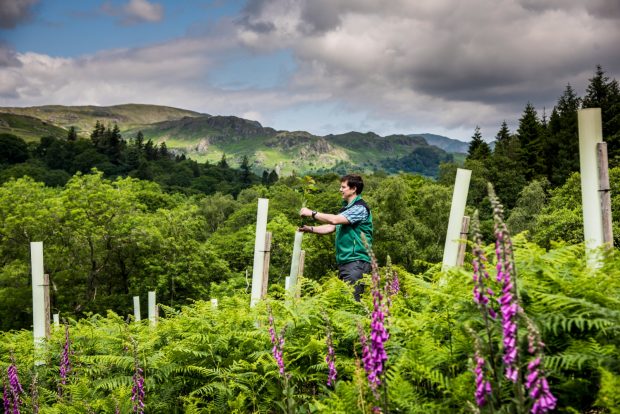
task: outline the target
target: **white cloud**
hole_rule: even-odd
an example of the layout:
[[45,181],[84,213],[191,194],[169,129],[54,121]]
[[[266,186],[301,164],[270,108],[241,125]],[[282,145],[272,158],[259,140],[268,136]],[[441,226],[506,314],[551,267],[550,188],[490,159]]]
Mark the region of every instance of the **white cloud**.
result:
[[[277,129],[304,129],[321,134],[355,129],[364,131],[372,130],[383,135],[393,133],[433,132],[463,139],[470,138],[476,125],[480,125],[485,138],[492,138],[504,119],[514,128],[528,100],[548,113],[568,82],[581,94],[598,63],[613,77],[620,75],[620,56],[617,52],[620,28],[614,0],[593,0],[587,3],[577,0],[472,0],[465,2],[454,0],[393,0],[385,3],[372,0],[254,0],[236,20],[228,17],[200,35],[135,49],[109,50],[73,59],[61,59],[33,53],[18,54],[0,49],[0,105],[85,104],[106,105],[133,102],[169,105],[214,114],[235,115],[253,119]],[[211,75],[242,45],[257,54],[285,48],[293,52],[295,72],[279,85],[270,89],[249,87],[239,90],[223,90],[208,83]],[[314,111],[311,117],[304,110]]]
[[31,17],[31,9],[39,0],[2,0],[0,3],[0,28],[11,29],[15,27],[20,23],[27,20]]
[[130,25],[147,22],[158,22],[162,20],[164,15],[164,10],[162,4],[152,3],[147,0],[129,0],[128,3],[120,7],[115,6],[109,2],[104,3],[101,9],[104,13],[121,18],[121,24],[126,25]]

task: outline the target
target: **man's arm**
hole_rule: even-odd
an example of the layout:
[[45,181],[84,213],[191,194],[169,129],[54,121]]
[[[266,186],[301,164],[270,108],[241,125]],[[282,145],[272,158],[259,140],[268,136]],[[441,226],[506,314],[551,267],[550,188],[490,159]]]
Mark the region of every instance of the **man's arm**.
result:
[[344,216],[340,214],[336,215],[314,211],[304,207],[300,211],[300,216],[305,217],[312,217],[316,220],[320,222],[327,223],[331,225],[346,224],[350,224],[349,220]]
[[313,233],[322,235],[327,234],[333,233],[335,231],[336,227],[335,225],[329,224],[324,224],[326,225],[314,226],[305,225],[303,226],[298,228],[298,231],[309,233]]

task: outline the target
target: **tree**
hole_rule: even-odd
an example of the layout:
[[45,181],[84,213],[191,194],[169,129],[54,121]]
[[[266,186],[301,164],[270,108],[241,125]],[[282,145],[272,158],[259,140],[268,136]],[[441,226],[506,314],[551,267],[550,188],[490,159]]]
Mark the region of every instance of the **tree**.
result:
[[76,141],[78,137],[77,136],[76,128],[73,126],[71,126],[68,131],[67,140],[70,141]]
[[161,142],[159,146],[159,155],[160,157],[165,159],[169,158],[169,152],[167,148],[167,146],[165,142]]
[[247,155],[244,155],[242,159],[241,166],[240,165],[241,175],[241,180],[242,184],[248,185],[251,184],[252,180],[252,174],[250,168],[249,161]]
[[608,152],[611,164],[616,165],[620,164],[620,87],[616,79],[611,80],[605,73],[600,65],[597,65],[595,76],[589,80],[590,82],[586,90],[586,95],[583,100],[583,108],[591,108],[596,107],[601,108],[601,112],[603,125],[603,138],[608,144]]
[[11,134],[1,133],[0,136],[0,164],[12,164],[21,163],[25,161],[29,158],[28,147],[26,143],[23,139]]
[[277,172],[276,172],[274,168],[269,174],[267,184],[270,185],[277,183],[279,179]]
[[489,158],[491,154],[490,146],[483,140],[479,126],[476,126],[475,131],[469,146],[467,160],[481,160],[483,161]]
[[545,161],[543,153],[543,143],[541,139],[541,124],[535,109],[533,105],[528,102],[520,119],[517,134],[520,146],[520,160],[524,168],[526,180],[529,180],[533,178],[544,174],[546,170],[545,165]]
[[136,136],[134,140],[134,144],[137,149],[141,151],[144,147],[144,136],[141,130],[136,134]]
[[226,159],[226,154],[224,153],[222,153],[222,155],[221,159],[218,164],[219,167],[222,168],[229,168],[229,166]]
[[576,95],[570,84],[568,84],[563,94],[559,99],[557,104],[554,108],[549,122],[548,133],[545,143],[545,154],[547,170],[547,176],[550,182],[555,186],[563,184],[566,179],[574,172],[579,170],[579,142],[578,137],[577,114],[580,104],[580,100]]

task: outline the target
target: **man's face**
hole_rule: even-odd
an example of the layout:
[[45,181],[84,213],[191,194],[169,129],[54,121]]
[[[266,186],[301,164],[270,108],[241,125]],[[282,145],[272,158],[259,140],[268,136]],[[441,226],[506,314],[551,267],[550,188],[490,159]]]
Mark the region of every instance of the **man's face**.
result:
[[344,182],[341,182],[340,190],[339,190],[341,194],[343,199],[348,200],[355,196],[356,192],[355,188],[350,188],[347,181],[342,181]]

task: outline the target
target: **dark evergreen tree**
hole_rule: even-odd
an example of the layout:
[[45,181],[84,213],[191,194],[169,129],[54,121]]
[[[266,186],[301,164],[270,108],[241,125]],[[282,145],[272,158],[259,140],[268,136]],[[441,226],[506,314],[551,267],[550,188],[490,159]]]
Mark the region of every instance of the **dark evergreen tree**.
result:
[[241,175],[241,181],[244,185],[248,185],[251,184],[252,180],[252,174],[250,169],[249,160],[248,158],[245,154],[242,159],[241,166],[240,165]]
[[73,126],[71,126],[68,131],[67,140],[72,142],[76,141],[78,137],[77,136],[76,128]]
[[548,180],[555,186],[562,185],[572,173],[579,170],[579,147],[577,117],[577,111],[580,105],[580,100],[569,83],[563,94],[559,99],[557,104],[554,108],[549,122],[547,139],[545,141],[545,152]]
[[229,166],[226,159],[226,154],[224,153],[222,153],[222,155],[221,159],[218,164],[219,167],[222,168],[229,168]]
[[608,153],[610,162],[610,166],[615,165],[620,165],[620,88],[617,80],[611,80],[605,73],[600,65],[597,65],[595,76],[589,80],[589,84],[586,90],[586,95],[583,100],[583,108],[601,108],[601,113],[603,125],[603,138],[608,144]]
[[97,120],[94,128],[90,136],[91,140],[95,146],[95,147],[99,147],[99,143],[103,136],[105,132],[105,128],[103,124],[98,120]]
[[137,149],[141,151],[144,147],[144,136],[142,132],[143,131],[138,131],[134,140],[134,144]]
[[267,185],[268,183],[269,176],[269,172],[267,170],[263,170],[261,181],[262,186],[263,185]]
[[467,160],[479,160],[483,161],[489,158],[491,154],[490,146],[483,140],[479,126],[476,126],[474,134],[470,142],[469,146]]
[[519,121],[519,126],[517,132],[517,136],[519,141],[520,153],[519,159],[524,167],[525,175],[527,180],[546,174],[545,161],[543,151],[544,148],[541,135],[541,124],[534,106],[528,102],[522,116]]
[[500,129],[496,135],[495,139],[494,156],[500,156],[507,157],[516,161],[519,157],[519,142],[517,138],[512,134],[511,134],[506,122],[507,121],[503,121],[501,125]]
[[154,143],[151,139],[148,139],[145,145],[144,146],[144,152],[145,158],[149,161],[153,161],[157,159],[158,157],[158,151]]
[[269,173],[268,180],[268,185],[271,185],[277,183],[279,179],[277,172],[276,173],[275,169]]
[[161,142],[159,146],[159,157],[164,159],[168,159],[169,157],[169,152],[167,148],[167,146],[165,142]]

